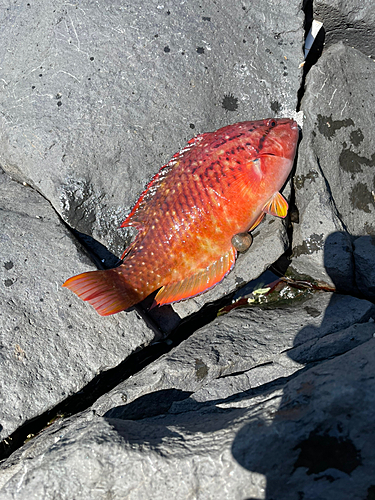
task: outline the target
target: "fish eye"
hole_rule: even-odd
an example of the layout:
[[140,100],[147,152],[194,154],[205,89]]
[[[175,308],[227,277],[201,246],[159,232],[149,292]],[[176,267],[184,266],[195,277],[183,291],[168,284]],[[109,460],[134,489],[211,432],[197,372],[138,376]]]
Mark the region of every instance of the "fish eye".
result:
[[274,120],[270,120],[269,126],[270,124],[271,127],[275,127],[276,125],[276,121]]

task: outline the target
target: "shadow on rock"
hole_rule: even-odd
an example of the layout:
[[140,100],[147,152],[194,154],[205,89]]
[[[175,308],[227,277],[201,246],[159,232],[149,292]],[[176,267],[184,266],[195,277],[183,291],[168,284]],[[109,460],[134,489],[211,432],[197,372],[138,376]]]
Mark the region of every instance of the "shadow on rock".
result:
[[[306,366],[302,373],[284,386],[284,393],[279,408],[271,422],[263,418],[247,424],[238,432],[232,446],[233,457],[245,468],[265,475],[267,480],[266,500],[286,499],[371,498],[365,495],[373,488],[371,476],[363,472],[375,458],[364,443],[370,428],[374,429],[371,414],[375,400],[369,393],[367,382],[375,375],[375,370],[365,375],[362,370],[374,356],[374,341],[372,331],[363,331],[363,338],[350,335],[351,329],[356,327],[364,329],[368,324],[348,323],[347,328],[335,333],[334,319],[330,313],[339,295],[333,294],[319,329],[309,324],[301,329],[294,341],[294,348],[287,353],[290,358]],[[348,235],[337,231],[327,238],[324,249],[324,267],[338,290],[359,289],[364,298],[370,298],[369,290],[359,280],[372,271],[369,262],[372,256],[372,268],[375,261],[374,237],[364,236],[354,240],[352,252],[348,250]],[[305,337],[323,341],[305,348]],[[357,248],[361,248],[365,261],[358,265]],[[345,258],[340,268],[340,257],[343,253]],[[349,309],[351,296],[347,296]],[[317,330],[312,336],[311,328]]]
[[[372,436],[375,430],[372,416],[375,408],[375,395],[373,389],[375,358],[374,324],[372,318],[375,310],[367,303],[368,314],[358,319],[354,310],[362,301],[358,298],[333,294],[319,326],[305,325],[294,339],[293,347],[287,351],[288,357],[302,366],[293,374],[225,398],[200,402],[190,398],[190,392],[174,389],[162,390],[142,396],[127,405],[112,408],[104,416],[124,439],[134,447],[142,447],[146,442],[161,456],[187,449],[203,453],[224,453],[228,446],[236,462],[252,473],[260,473],[266,477],[265,499],[269,500],[284,499],[298,500],[303,499],[354,498],[365,499],[373,486],[371,478],[375,460],[373,448],[367,435]],[[337,324],[337,303],[341,299],[344,320]],[[301,304],[312,318],[319,313],[306,303]],[[325,268],[331,269],[332,246],[326,254]],[[340,241],[341,236],[333,235],[331,242]],[[335,281],[334,272],[330,278]]]
[[137,420],[151,417],[166,413],[167,413],[173,403],[177,401],[181,401],[186,399],[193,393],[176,389],[166,389],[146,394],[138,398],[129,404],[113,408],[104,415],[107,418],[116,418],[132,420]]
[[[170,333],[175,327],[179,325],[181,319],[178,314],[174,312],[173,308],[169,304],[155,310],[150,315],[150,309],[157,291],[156,291],[134,307],[136,308],[148,325],[153,329],[159,330]],[[81,232],[73,228],[69,227],[70,231],[83,246],[89,254],[90,258],[99,270],[107,270],[120,266],[123,261],[110,251],[102,244],[91,236]]]

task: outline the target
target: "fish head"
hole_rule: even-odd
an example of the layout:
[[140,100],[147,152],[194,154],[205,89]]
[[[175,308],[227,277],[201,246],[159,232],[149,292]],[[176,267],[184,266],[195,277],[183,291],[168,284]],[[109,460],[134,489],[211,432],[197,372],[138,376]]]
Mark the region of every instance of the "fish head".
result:
[[287,179],[293,166],[299,135],[299,129],[297,124],[293,119],[283,118],[270,118],[263,120],[241,122],[221,128],[215,132],[198,136],[199,141],[195,149],[191,151],[201,162],[214,159],[220,164],[227,164],[233,161],[235,165],[243,165],[250,185],[267,183],[270,189],[280,189]]
[[243,122],[242,125],[247,129],[242,139],[251,155],[255,158],[267,155],[276,156],[293,160],[295,155],[297,146],[299,131],[297,123],[293,120],[288,118],[267,118],[269,119],[250,122]]
[[252,171],[251,173],[255,180],[261,181],[262,178],[272,185],[281,187],[287,179],[292,168],[297,146],[299,135],[299,129],[297,124],[294,120],[285,118],[273,118],[251,122],[245,122],[241,125],[246,125],[246,134],[241,139],[248,155],[249,165]]
[[259,122],[258,132],[254,138],[255,143],[253,146],[257,152],[258,155],[263,156],[267,155],[280,157],[293,161],[295,155],[299,134],[299,129],[297,124],[294,120],[285,118],[276,119],[271,118]]
[[216,150],[216,154],[227,156],[229,151],[235,151],[237,156],[242,160],[253,160],[261,156],[270,155],[288,159],[293,161],[295,155],[299,134],[299,129],[297,124],[293,119],[281,118],[271,118],[263,120],[242,122],[226,126],[211,134],[207,134],[209,147],[208,154]]

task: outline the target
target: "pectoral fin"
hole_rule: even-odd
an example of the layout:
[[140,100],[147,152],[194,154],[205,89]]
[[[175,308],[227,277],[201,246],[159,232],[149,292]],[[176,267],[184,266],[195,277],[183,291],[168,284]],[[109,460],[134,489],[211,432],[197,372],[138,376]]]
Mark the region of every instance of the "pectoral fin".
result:
[[268,202],[264,206],[262,210],[264,212],[277,217],[285,218],[287,214],[288,210],[288,204],[284,197],[277,191]]
[[211,288],[223,279],[233,266],[235,261],[236,253],[235,249],[231,248],[229,252],[224,255],[218,260],[206,268],[190,276],[179,282],[171,283],[162,287],[155,297],[156,304],[161,305],[168,304],[195,296]]

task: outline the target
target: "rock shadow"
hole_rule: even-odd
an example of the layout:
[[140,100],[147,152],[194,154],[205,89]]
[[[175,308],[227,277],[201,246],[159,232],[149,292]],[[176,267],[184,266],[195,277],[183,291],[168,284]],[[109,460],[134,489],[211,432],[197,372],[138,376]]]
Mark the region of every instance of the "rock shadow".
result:
[[[342,372],[347,370],[342,366],[336,376],[325,385],[316,384],[313,376],[324,376],[322,372],[315,372],[312,377],[300,377],[301,372],[297,373],[301,381],[294,391],[285,390],[278,410],[271,424],[260,419],[245,425],[237,434],[232,446],[233,455],[240,465],[253,472],[265,474],[267,483],[265,500],[290,499],[324,499],[333,498],[337,487],[337,498],[370,498],[374,482],[370,475],[366,480],[361,473],[353,474],[363,463],[361,450],[357,444],[363,440],[357,434],[358,421],[352,415],[361,404],[361,397],[355,397],[341,400],[337,394],[350,392],[351,380],[342,381]],[[319,349],[305,350],[298,348],[307,336],[316,340],[335,333],[333,321],[330,312],[337,298],[337,293],[332,295],[319,328],[309,325],[303,327],[294,339],[294,348],[287,353],[290,358],[305,366],[305,371],[347,352],[374,336],[370,332],[361,339],[339,337],[335,340],[323,343]],[[357,297],[368,299],[357,286],[354,249],[347,249],[348,233],[334,232],[326,239],[324,249],[324,265],[338,292],[354,292]],[[340,253],[345,257],[343,267],[339,267]],[[372,244],[373,239],[369,235],[368,240],[367,244]],[[317,331],[311,336],[311,329]],[[353,440],[353,435],[359,439]]]
[[[335,293],[325,311],[321,326],[305,325],[294,338],[294,346],[288,353],[290,358],[305,366],[289,377],[281,378],[256,388],[221,399],[201,403],[189,400],[190,392],[173,389],[163,390],[141,396],[130,404],[112,408],[104,416],[125,440],[135,446],[141,446],[145,443],[162,455],[165,441],[171,438],[176,445],[183,437],[175,430],[179,428],[184,436],[193,436],[197,433],[210,433],[235,426],[244,418],[246,422],[236,434],[231,446],[232,455],[241,466],[249,471],[264,474],[267,484],[264,498],[268,500],[289,499],[318,499],[332,498],[332,492],[344,490],[343,498],[355,498],[351,495],[355,490],[358,498],[372,498],[367,496],[374,488],[372,477],[363,477],[364,452],[357,443],[363,438],[355,439],[361,406],[361,394],[353,394],[350,376],[344,380],[343,373],[351,375],[338,357],[372,338],[373,332],[356,340],[340,336],[341,325],[334,340],[317,348],[307,349],[303,347],[307,338],[313,345],[336,331],[331,313],[338,299]],[[284,391],[276,411],[271,417],[248,416],[249,407],[244,405],[223,407],[218,404],[240,402],[258,396],[272,395],[277,388]],[[324,376],[324,362],[338,362],[339,370],[330,374],[331,378],[325,385],[319,382]],[[325,268],[331,269],[332,247],[326,253]],[[341,235],[333,234],[331,240],[327,239],[328,245],[341,239]],[[346,391],[350,391],[346,397],[341,397]],[[342,273],[338,279],[342,284]],[[364,419],[368,414],[364,409]],[[351,299],[348,295],[348,308]],[[351,327],[354,321],[346,326]]]

